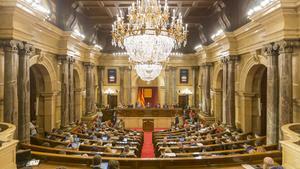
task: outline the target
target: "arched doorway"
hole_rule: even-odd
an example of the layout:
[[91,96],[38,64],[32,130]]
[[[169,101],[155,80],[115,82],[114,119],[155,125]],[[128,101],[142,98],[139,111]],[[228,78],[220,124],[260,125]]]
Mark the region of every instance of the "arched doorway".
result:
[[53,115],[54,105],[53,100],[54,94],[52,91],[52,82],[50,77],[50,73],[48,71],[46,67],[41,64],[33,64],[30,68],[30,120],[36,120],[37,122],[38,129],[39,133],[43,133],[45,131],[50,131],[52,128],[55,120]]
[[257,64],[253,66],[252,66],[246,75],[245,86],[244,100],[246,100],[244,104],[245,108],[245,113],[246,117],[250,117],[245,120],[245,122],[248,123],[248,130],[260,135],[266,135],[266,129],[267,99],[267,69],[265,65],[261,64]]
[[211,99],[213,99],[212,104],[213,102],[213,109],[212,111],[215,115],[216,120],[221,122],[225,120],[225,118],[223,114],[223,104],[222,100],[223,96],[223,69],[219,70],[216,76],[216,79],[214,83],[215,83],[213,91],[214,94],[212,95],[215,96]]
[[80,120],[82,114],[81,113],[83,112],[82,107],[83,103],[82,102],[82,91],[80,83],[80,78],[79,73],[75,68],[73,71],[74,84],[73,82],[74,88],[74,109],[75,117],[75,121]]

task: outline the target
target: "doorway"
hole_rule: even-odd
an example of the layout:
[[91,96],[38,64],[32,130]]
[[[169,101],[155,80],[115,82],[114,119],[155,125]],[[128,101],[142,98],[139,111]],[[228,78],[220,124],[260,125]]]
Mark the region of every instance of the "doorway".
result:
[[186,108],[188,105],[189,100],[189,96],[187,95],[180,95],[178,98],[178,103],[179,101],[178,105],[179,103],[179,107],[184,108]]
[[118,106],[117,101],[118,103],[118,99],[117,95],[107,95],[107,102],[109,106],[109,108],[111,108],[112,109],[117,107]]

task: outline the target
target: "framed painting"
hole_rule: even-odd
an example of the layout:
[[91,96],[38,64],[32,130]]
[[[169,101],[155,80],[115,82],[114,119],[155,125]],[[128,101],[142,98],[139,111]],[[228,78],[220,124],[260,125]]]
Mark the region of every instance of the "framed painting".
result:
[[107,72],[108,78],[108,83],[116,83],[117,81],[117,70],[115,69],[108,69],[108,74]]
[[189,75],[189,70],[187,69],[180,69],[180,83],[187,84],[188,83]]

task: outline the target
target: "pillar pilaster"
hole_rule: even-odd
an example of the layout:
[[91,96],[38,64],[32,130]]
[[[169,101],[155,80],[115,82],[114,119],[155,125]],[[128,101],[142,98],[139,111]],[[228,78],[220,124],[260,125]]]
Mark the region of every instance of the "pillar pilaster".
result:
[[[286,124],[294,122],[293,121],[293,82],[292,67],[292,63],[293,49],[300,46],[300,42],[297,40],[284,40],[279,42],[278,42],[274,45],[278,45],[279,49],[279,58],[278,62],[279,66],[279,87],[280,85],[279,92],[279,126],[282,126]],[[281,139],[281,133],[279,136],[280,136]]]
[[235,67],[236,63],[239,59],[239,57],[237,56],[229,56],[228,59],[228,67],[227,72],[228,70],[227,79],[228,77],[227,84],[228,82],[227,88],[228,86],[227,90],[228,108],[228,119],[227,123],[232,126],[235,126],[236,115],[235,112],[235,70],[236,72]]
[[92,70],[94,66],[94,64],[89,62],[84,62],[83,65],[84,63],[86,74],[86,110],[85,115],[88,115],[92,113],[93,109],[94,102],[93,95],[93,84],[92,79],[93,81],[92,74]]
[[206,63],[202,65],[203,71],[204,72],[203,81],[203,97],[204,95],[203,99],[204,103],[203,106],[203,110],[207,115],[211,116],[211,95],[210,93],[211,89],[210,72],[211,66],[214,64],[210,63]]
[[17,126],[18,127],[18,104],[17,85],[18,62],[19,57],[18,53],[18,49],[22,49],[24,44],[19,41],[15,40],[4,40],[6,41],[1,41],[0,44],[3,48],[4,54],[4,122],[11,123]]
[[194,92],[194,97],[193,102],[195,103],[193,103],[196,108],[200,107],[199,106],[199,66],[194,66],[193,69],[193,76],[194,84],[193,82]]
[[34,50],[33,46],[31,44],[25,43],[24,48],[19,51],[19,61],[18,82],[18,132],[18,139],[19,139],[21,143],[29,143],[30,139],[30,130],[29,126],[30,118],[30,80],[29,78],[30,74],[29,59],[32,54]]
[[98,66],[97,68],[98,76],[98,105],[100,106],[104,105],[103,99],[102,95],[103,97],[103,90],[104,74],[104,69],[106,69],[102,66]]
[[70,98],[69,93],[69,57],[65,55],[61,55],[57,57],[59,61],[61,66],[61,126],[64,127],[68,125],[69,125],[70,121],[69,106],[70,102],[69,101]]
[[270,45],[266,45],[264,50],[267,57],[268,62],[267,69],[267,144],[278,144],[279,136],[279,98],[278,100],[279,94],[279,79],[278,64],[279,48],[273,44],[268,44]]
[[120,92],[119,94],[120,98],[120,102],[123,106],[125,103],[125,97],[124,99],[125,95],[125,78],[124,80],[125,71],[126,67],[124,66],[123,66],[119,68],[120,72],[119,70],[120,74],[119,72],[120,76],[119,75],[120,79]]
[[69,59],[69,121],[70,123],[75,122],[75,111],[74,107],[75,103],[74,83],[74,76],[73,71],[74,73],[74,67],[75,59],[71,57]]

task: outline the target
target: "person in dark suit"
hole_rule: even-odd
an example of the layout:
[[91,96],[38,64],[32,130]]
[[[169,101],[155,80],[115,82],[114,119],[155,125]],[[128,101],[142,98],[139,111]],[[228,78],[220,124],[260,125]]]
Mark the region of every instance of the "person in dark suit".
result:
[[179,123],[179,116],[177,112],[175,115],[175,126],[178,127]]

